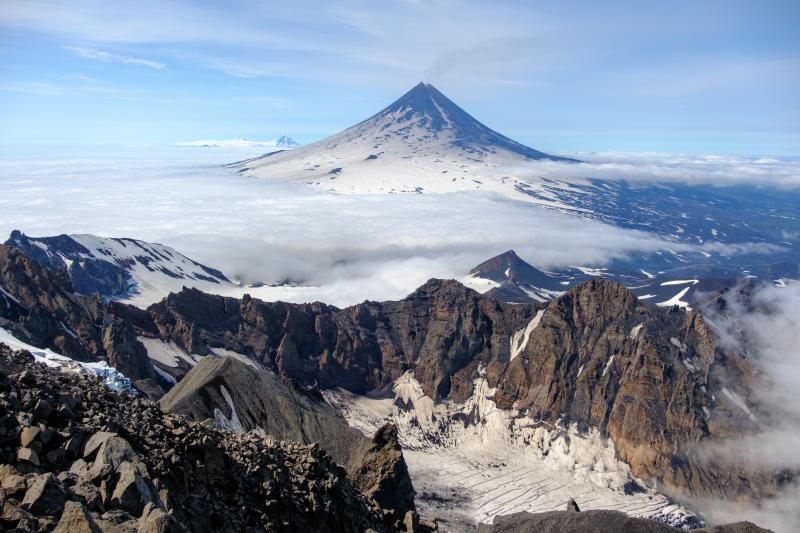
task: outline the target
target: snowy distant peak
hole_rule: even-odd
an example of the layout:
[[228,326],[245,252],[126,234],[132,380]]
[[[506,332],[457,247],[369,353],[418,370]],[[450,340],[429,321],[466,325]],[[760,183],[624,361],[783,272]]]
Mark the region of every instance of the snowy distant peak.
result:
[[414,125],[432,132],[440,132],[449,131],[453,144],[462,148],[491,153],[499,147],[530,159],[572,160],[567,158],[552,156],[525,146],[489,128],[473,117],[439,91],[432,85],[421,82],[394,102],[378,113],[355,127],[375,122],[385,122],[385,117],[390,117],[395,124],[404,128],[409,128]]
[[274,140],[268,141],[252,141],[242,138],[237,138],[226,140],[200,140],[176,143],[175,146],[192,147],[214,147],[237,148],[261,147],[289,149],[301,146],[290,137],[286,136],[282,136]]
[[109,238],[86,234],[76,235],[60,235],[53,237],[30,237],[15,229],[5,244],[18,249],[32,259],[44,265],[67,274],[75,291],[82,294],[97,293],[104,297],[119,298],[151,291],[157,291],[164,294],[181,289],[184,285],[193,286],[210,284],[217,285],[231,283],[223,273],[192,260],[168,246],[127,238]]
[[559,279],[536,268],[521,259],[512,249],[482,263],[471,270],[470,275],[488,279],[501,284],[507,281],[530,285],[551,290],[563,290]]
[[532,188],[514,174],[523,172],[532,159],[566,160],[523,145],[491,129],[470,115],[430,84],[421,83],[376,114],[363,121],[336,134],[311,144],[235,163],[241,172],[267,179],[292,182],[342,193],[389,193],[445,193],[477,190],[494,191],[511,197],[554,207],[563,207],[562,199],[536,188],[537,198],[531,195]]
[[282,136],[274,141],[276,147],[293,148],[301,145],[295,141],[290,137],[286,136]]

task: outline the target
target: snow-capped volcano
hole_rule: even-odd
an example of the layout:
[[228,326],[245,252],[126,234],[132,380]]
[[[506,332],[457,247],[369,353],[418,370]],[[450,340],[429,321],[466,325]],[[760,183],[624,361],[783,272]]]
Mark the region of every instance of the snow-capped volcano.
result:
[[281,136],[274,140],[268,141],[254,141],[241,138],[237,138],[228,140],[200,140],[176,143],[176,146],[193,147],[211,147],[234,148],[243,148],[260,147],[286,149],[290,149],[301,146],[290,137],[286,136]]
[[341,192],[445,192],[474,189],[500,189],[513,193],[513,179],[504,175],[504,170],[531,160],[544,159],[571,161],[565,158],[549,155],[521,144],[489,128],[470,115],[430,84],[420,83],[387,107],[366,120],[330,137],[286,153],[271,154],[239,163],[243,172],[265,178],[302,182]]

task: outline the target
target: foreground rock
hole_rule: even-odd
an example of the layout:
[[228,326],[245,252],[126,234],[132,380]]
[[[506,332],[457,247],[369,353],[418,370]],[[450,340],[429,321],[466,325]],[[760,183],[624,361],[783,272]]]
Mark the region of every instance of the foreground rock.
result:
[[[673,533],[684,530],[674,528],[656,521],[631,517],[618,511],[596,510],[581,512],[567,510],[531,514],[526,512],[496,517],[493,525],[479,525],[478,533],[617,533],[621,532],[632,533]],[[719,526],[695,530],[704,533],[771,533],[747,521]]]
[[408,513],[415,514],[414,491],[398,441],[396,427],[383,427],[371,441],[353,428],[314,390],[305,390],[291,381],[284,381],[274,374],[254,365],[249,365],[235,358],[209,356],[200,361],[159,403],[163,410],[184,415],[194,420],[205,421],[239,432],[253,431],[276,440],[293,441],[305,444],[318,443],[339,464],[345,466],[351,481],[363,494],[378,501],[382,508],[394,511],[397,518],[404,518]]
[[36,363],[28,352],[14,352],[0,344],[0,479],[3,507],[0,527],[18,531],[155,532],[206,531],[385,531],[403,529],[401,521],[359,493],[347,478],[346,473],[317,445],[274,442],[252,434],[237,434],[186,420],[180,416],[162,413],[155,403],[114,393],[94,378],[83,374],[63,373]]

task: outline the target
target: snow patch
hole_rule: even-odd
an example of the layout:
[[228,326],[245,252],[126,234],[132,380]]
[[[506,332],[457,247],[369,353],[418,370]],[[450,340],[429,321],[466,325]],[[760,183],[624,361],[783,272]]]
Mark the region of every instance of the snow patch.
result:
[[229,407],[231,413],[230,418],[226,417],[220,409],[216,408],[213,411],[215,424],[219,427],[238,433],[244,433],[245,431],[236,411],[232,398],[224,385],[220,385],[220,392]]
[[527,344],[533,331],[538,325],[545,311],[546,310],[542,309],[537,311],[536,315],[531,320],[525,328],[513,333],[510,342],[510,360],[512,360],[521,353]]
[[132,381],[105,361],[95,362],[80,362],[56,353],[49,349],[38,348],[19,340],[6,330],[0,327],[0,341],[15,350],[27,350],[33,355],[35,360],[48,366],[66,371],[91,374],[102,380],[110,389],[134,395],[139,394],[133,385]]

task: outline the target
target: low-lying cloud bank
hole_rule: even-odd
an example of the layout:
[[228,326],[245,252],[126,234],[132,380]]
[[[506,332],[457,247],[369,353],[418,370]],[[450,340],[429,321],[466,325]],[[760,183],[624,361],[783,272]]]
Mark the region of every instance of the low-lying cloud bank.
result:
[[653,252],[669,248],[677,252],[699,251],[730,254],[772,251],[766,244],[707,242],[700,246],[670,242],[652,233],[625,229],[589,219],[561,214],[483,191],[448,194],[368,195],[335,194],[238,175],[221,164],[255,155],[222,149],[208,151],[170,148],[163,150],[94,154],[80,159],[70,152],[0,160],[0,238],[17,228],[35,237],[66,233],[90,233],[104,236],[129,237],[166,244],[199,261],[246,282],[301,281],[317,289],[284,297],[318,299],[342,306],[364,299],[400,299],[430,277],[456,277],[493,255],[515,248],[520,256],[543,269],[574,265],[597,267],[638,252]]
[[[800,282],[794,281],[783,287],[761,286],[754,290],[749,298],[733,294],[726,300],[728,305],[724,313],[710,313],[707,318],[724,346],[746,350],[752,360],[766,375],[765,383],[754,391],[759,407],[758,430],[741,438],[713,445],[704,450],[711,459],[776,472],[785,470],[800,471],[800,370]],[[764,500],[757,506],[744,507],[732,502],[710,501],[699,502],[700,506],[712,520],[719,521],[746,519],[779,532],[800,531],[800,481],[796,480],[781,491],[777,497]]]
[[755,157],[720,155],[693,155],[689,154],[594,152],[585,153],[578,152],[566,154],[583,162],[577,163],[568,163],[546,160],[535,161],[508,169],[509,173],[522,177],[538,178],[543,177],[555,179],[590,178],[636,181],[660,181],[721,186],[747,185],[761,187],[774,187],[793,189],[800,187],[800,158]]

